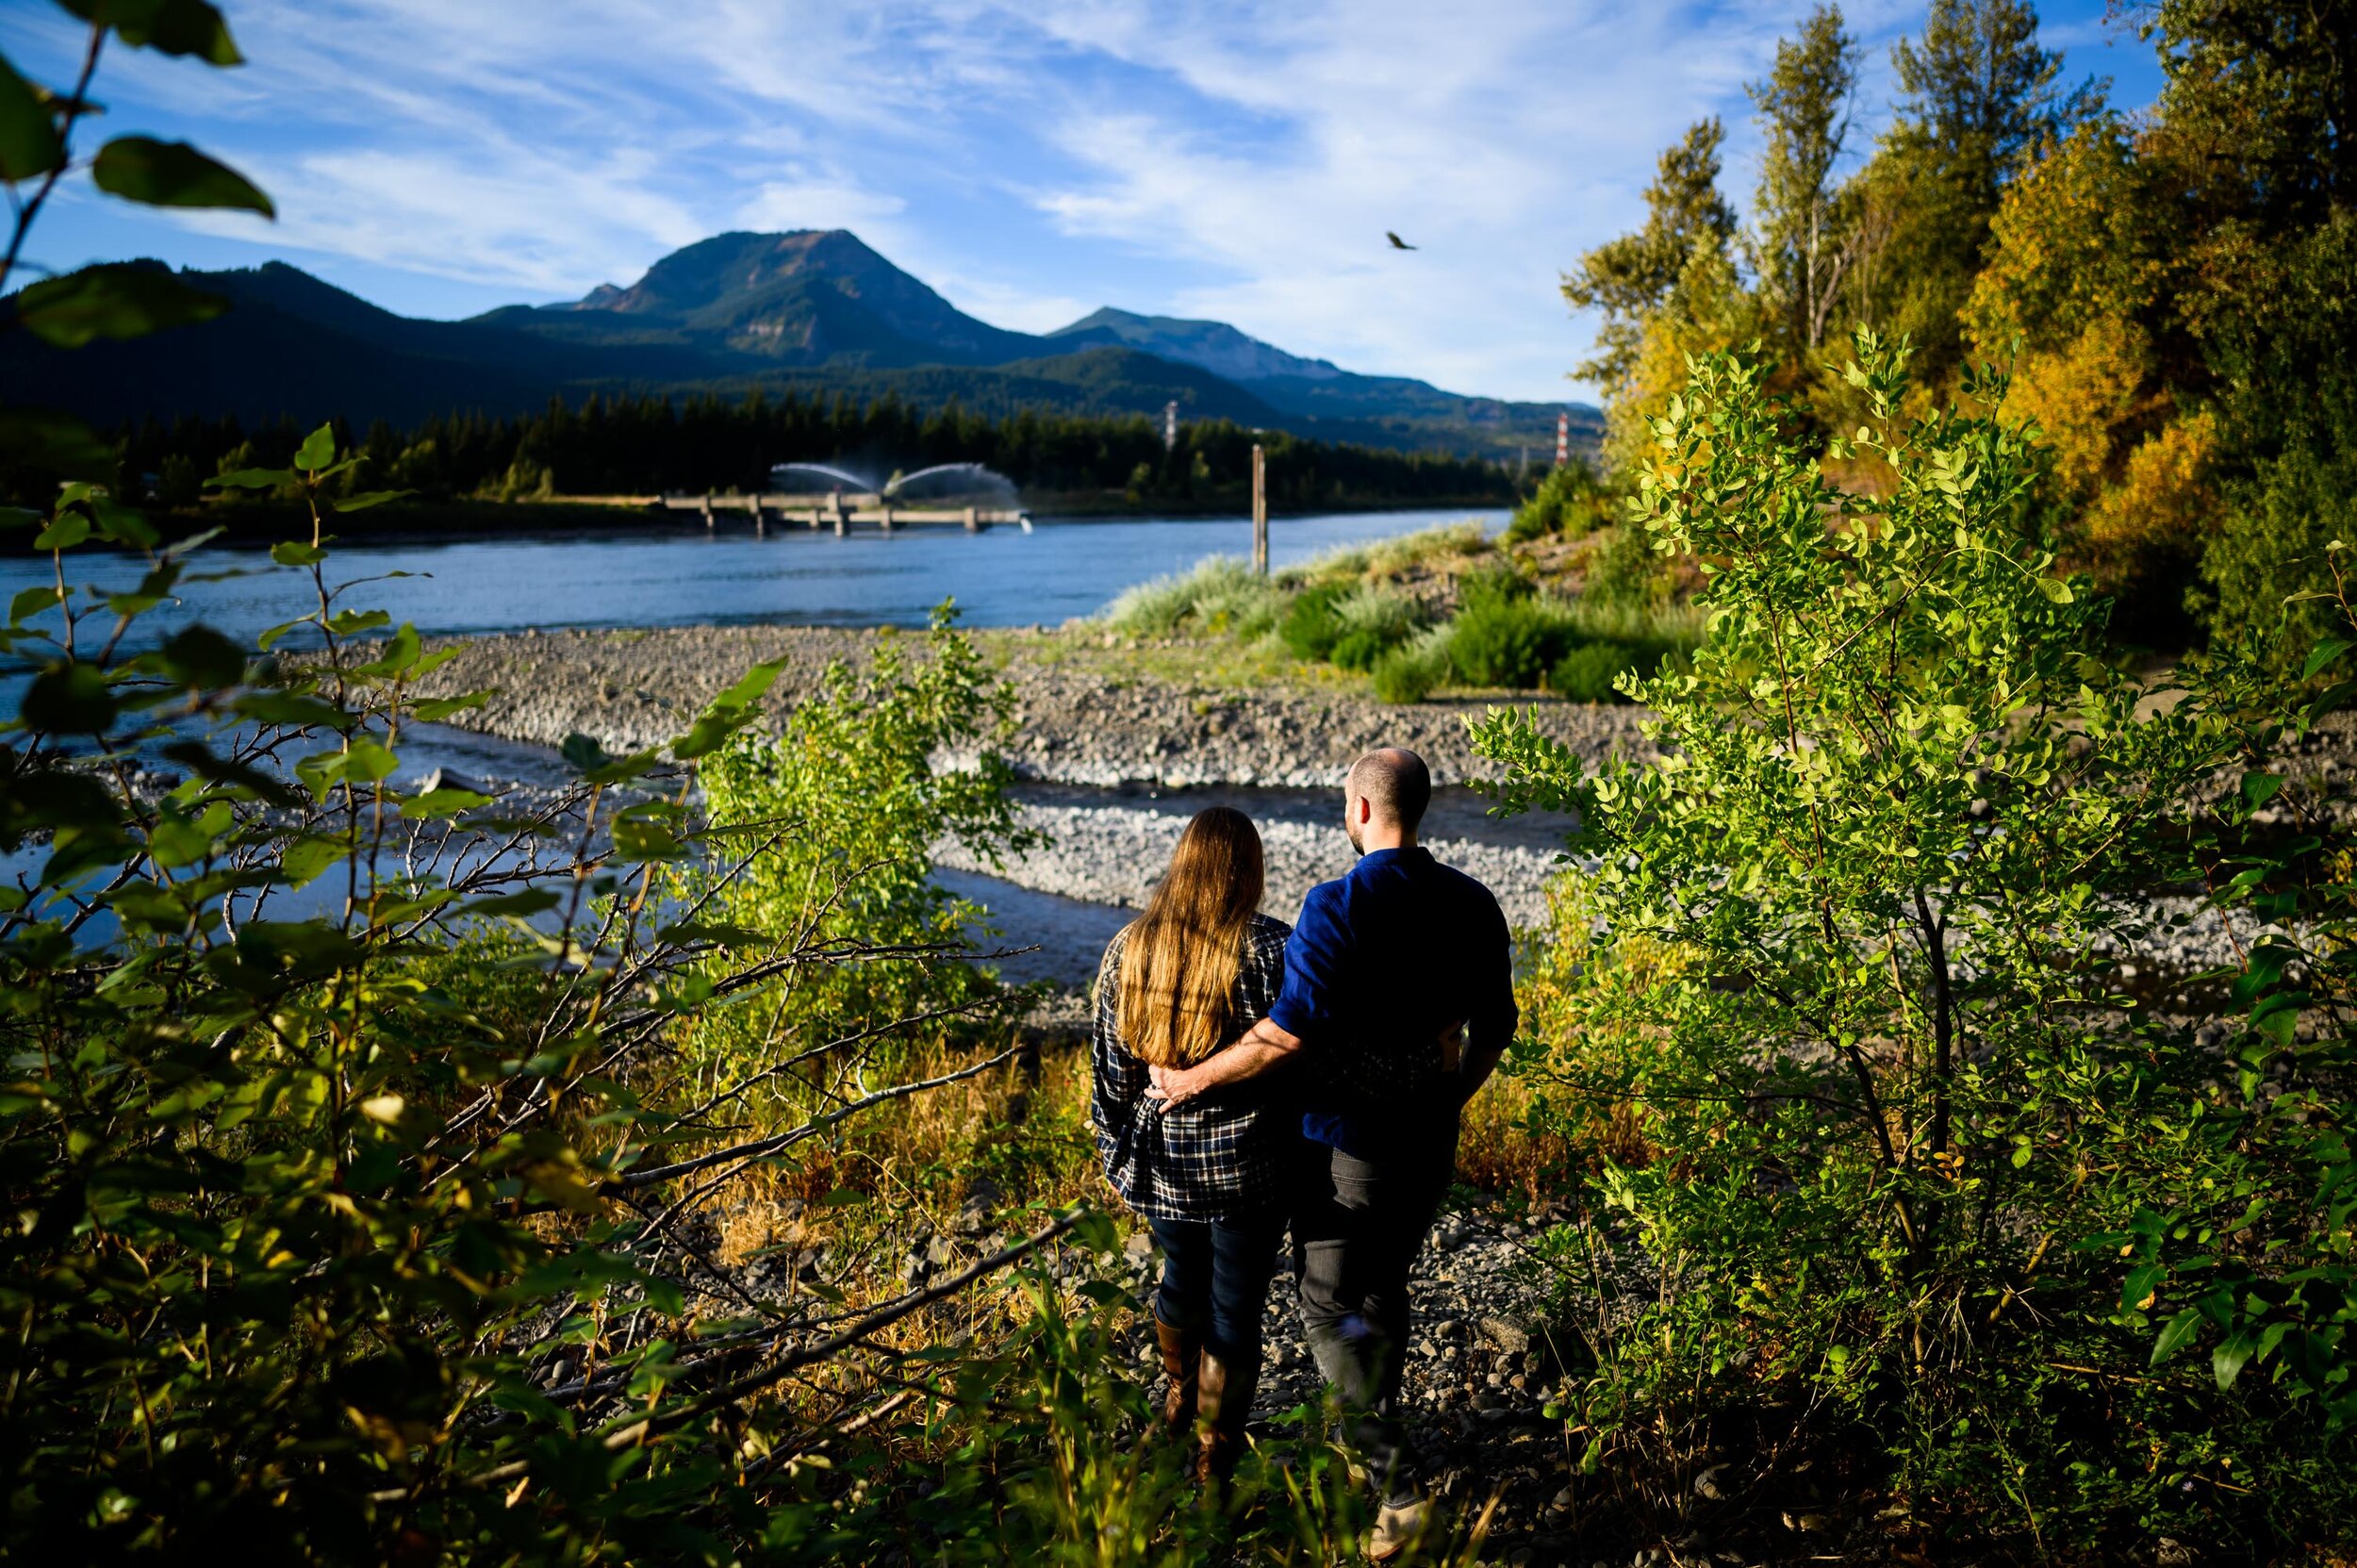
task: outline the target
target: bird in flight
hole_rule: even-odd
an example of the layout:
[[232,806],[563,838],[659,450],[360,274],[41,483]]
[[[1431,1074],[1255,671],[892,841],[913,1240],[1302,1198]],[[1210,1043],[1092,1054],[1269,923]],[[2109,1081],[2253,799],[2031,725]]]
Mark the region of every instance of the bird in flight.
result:
[[1386,236],[1390,243],[1393,248],[1404,251],[1412,251],[1420,248],[1404,241],[1395,232],[1386,231]]

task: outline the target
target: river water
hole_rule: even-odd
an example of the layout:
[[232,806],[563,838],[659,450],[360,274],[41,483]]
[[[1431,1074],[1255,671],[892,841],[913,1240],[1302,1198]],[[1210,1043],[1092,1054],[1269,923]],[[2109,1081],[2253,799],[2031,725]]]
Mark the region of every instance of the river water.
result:
[[[954,598],[967,625],[1054,624],[1099,611],[1126,587],[1221,553],[1248,556],[1251,540],[1247,520],[1038,520],[1030,534],[1005,524],[974,535],[931,524],[885,534],[872,528],[844,536],[774,524],[758,538],[744,520],[725,521],[709,533],[697,523],[490,538],[358,539],[334,547],[331,582],[374,579],[346,592],[338,606],[378,608],[429,635],[712,624],[921,625],[942,600]],[[194,618],[241,641],[316,607],[308,574],[272,566],[264,549],[206,549],[191,574],[234,574],[183,585],[181,603],[162,607],[142,622],[145,635],[159,635]],[[1499,527],[1503,512],[1420,511],[1321,515],[1271,520],[1271,561],[1281,568],[1332,550],[1467,520]],[[140,574],[135,560],[98,553],[67,556],[67,581],[128,588]],[[44,556],[0,556],[0,594],[51,583],[52,566]]]

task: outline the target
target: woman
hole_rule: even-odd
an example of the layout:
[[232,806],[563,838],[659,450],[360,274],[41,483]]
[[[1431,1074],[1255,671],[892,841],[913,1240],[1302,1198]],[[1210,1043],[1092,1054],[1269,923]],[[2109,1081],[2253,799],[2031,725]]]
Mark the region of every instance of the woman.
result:
[[1263,891],[1262,846],[1249,817],[1229,807],[1211,807],[1191,819],[1144,914],[1116,934],[1105,952],[1096,984],[1092,1115],[1105,1177],[1133,1210],[1146,1219],[1165,1260],[1153,1317],[1170,1385],[1162,1415],[1174,1436],[1205,1423],[1195,1468],[1203,1479],[1226,1478],[1239,1457],[1260,1367],[1263,1304],[1286,1221],[1284,1180],[1299,1132],[1299,1109],[1287,1110],[1282,1072],[1169,1108],[1147,1094],[1151,1067],[1188,1067],[1232,1043],[1264,1015],[1280,990],[1287,925],[1256,913]]

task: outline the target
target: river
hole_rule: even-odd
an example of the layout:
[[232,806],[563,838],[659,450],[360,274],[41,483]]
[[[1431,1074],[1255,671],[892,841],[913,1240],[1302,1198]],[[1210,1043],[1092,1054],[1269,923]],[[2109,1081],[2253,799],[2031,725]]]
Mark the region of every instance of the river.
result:
[[[520,536],[409,540],[362,537],[334,548],[331,581],[371,580],[343,595],[338,607],[377,607],[432,635],[709,624],[920,625],[944,599],[954,598],[968,625],[1054,624],[1099,611],[1124,588],[1218,553],[1248,555],[1251,539],[1247,520],[1038,520],[1030,534],[1003,524],[974,535],[939,526],[848,534],[777,526],[759,537],[741,520],[708,531],[694,523]],[[274,567],[262,548],[210,548],[196,557],[193,574],[235,574],[184,585],[181,601],[148,617],[143,631],[157,636],[194,618],[247,642],[268,628],[308,613],[316,603],[307,574]],[[1500,527],[1506,513],[1453,510],[1319,515],[1271,520],[1271,560],[1281,568],[1336,549],[1467,520]],[[127,587],[138,579],[136,564],[119,555],[82,553],[67,556],[67,581]],[[52,581],[48,558],[16,553],[0,559],[0,592],[8,595]]]

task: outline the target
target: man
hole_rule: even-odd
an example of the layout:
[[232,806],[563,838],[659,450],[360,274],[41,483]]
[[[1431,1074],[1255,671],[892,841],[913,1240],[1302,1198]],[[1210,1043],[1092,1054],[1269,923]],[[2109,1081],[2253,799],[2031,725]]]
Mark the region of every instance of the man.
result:
[[1398,1555],[1425,1530],[1427,1513],[1398,1407],[1409,1320],[1408,1276],[1452,1177],[1459,1112],[1492,1071],[1517,1026],[1508,926],[1493,896],[1476,881],[1435,861],[1416,837],[1431,792],[1427,767],[1413,752],[1395,748],[1368,752],[1354,763],[1345,781],[1345,828],[1360,857],[1347,876],[1311,888],[1286,949],[1283,987],[1269,1015],[1240,1041],[1188,1070],[1155,1070],[1156,1087],[1173,1103],[1261,1073],[1300,1052],[1308,1062],[1304,1127],[1311,1156],[1294,1218],[1295,1263],[1304,1324],[1320,1368],[1351,1414],[1350,1436],[1382,1499],[1370,1553],[1378,1562]]

